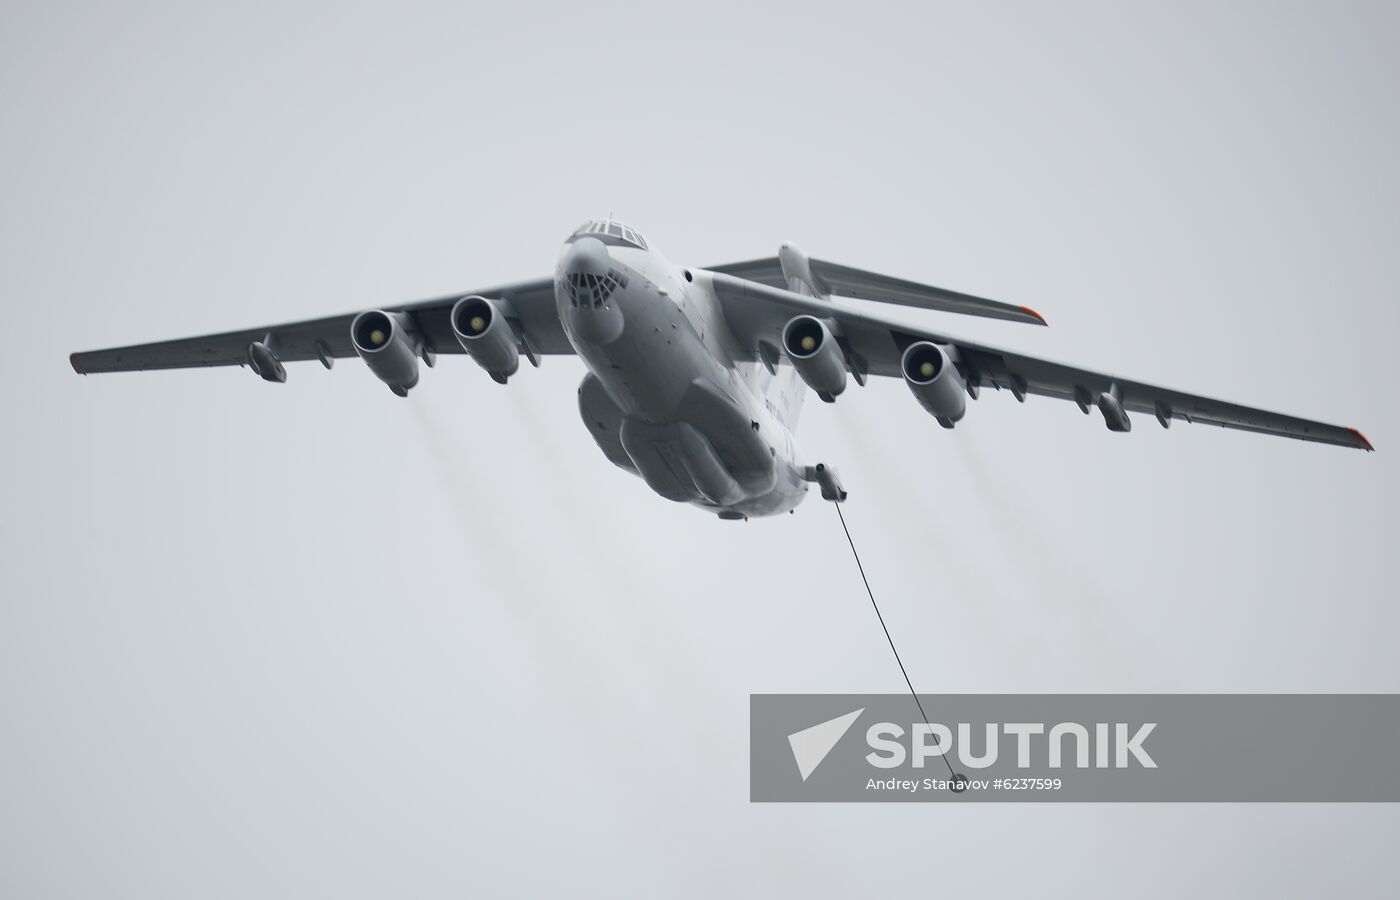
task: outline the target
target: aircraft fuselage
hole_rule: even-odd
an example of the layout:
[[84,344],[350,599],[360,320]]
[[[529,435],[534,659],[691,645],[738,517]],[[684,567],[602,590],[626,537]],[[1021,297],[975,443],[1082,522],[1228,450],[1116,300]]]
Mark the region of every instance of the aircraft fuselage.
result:
[[790,511],[805,497],[807,486],[790,426],[801,402],[801,386],[786,369],[774,375],[761,364],[744,360],[704,272],[675,267],[654,251],[584,236],[566,243],[555,273],[555,298],[564,332],[589,371],[579,389],[580,414],[609,460],[641,477],[655,492],[668,499],[695,504],[729,518],[769,515]]

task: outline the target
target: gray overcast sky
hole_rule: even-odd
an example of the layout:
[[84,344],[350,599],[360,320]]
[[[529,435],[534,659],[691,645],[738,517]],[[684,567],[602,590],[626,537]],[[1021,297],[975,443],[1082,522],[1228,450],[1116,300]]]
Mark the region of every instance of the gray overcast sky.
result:
[[300,363],[280,388],[239,369],[77,378],[68,351],[321,315],[543,275],[576,223],[614,210],[673,259],[700,265],[770,254],[786,239],[826,258],[1036,307],[1051,329],[907,313],[965,336],[1365,430],[1376,455],[1180,424],[1113,435],[1069,404],[986,395],[952,434],[939,429],[897,382],[852,391],[831,409],[810,403],[799,435],[810,456],[838,465],[853,494],[847,515],[915,684],[926,692],[1398,691],[1396,358],[1400,268],[1400,13],[1393,3],[763,5],[91,4],[4,2],[0,16],[0,289],[4,307],[0,643],[0,894],[11,898],[359,897],[572,892],[601,895],[945,890],[1083,892],[1391,895],[1399,810],[1376,806],[756,806],[748,804],[748,693],[901,690],[831,509],[812,499],[793,516],[734,525],[661,500],[605,461],[577,419],[578,360],[553,357],[501,389],[461,357],[446,359],[402,402],[352,359],[330,372]]

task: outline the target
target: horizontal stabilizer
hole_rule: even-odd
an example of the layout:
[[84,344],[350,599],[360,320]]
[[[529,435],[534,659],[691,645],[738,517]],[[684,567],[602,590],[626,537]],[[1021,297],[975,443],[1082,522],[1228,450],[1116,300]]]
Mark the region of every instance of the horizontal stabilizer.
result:
[[[810,273],[819,284],[813,285],[820,293],[917,308],[1028,323],[1042,326],[1048,324],[1043,316],[1028,307],[1001,302],[812,258],[809,262]],[[713,267],[709,270],[780,288],[789,288],[778,256]]]

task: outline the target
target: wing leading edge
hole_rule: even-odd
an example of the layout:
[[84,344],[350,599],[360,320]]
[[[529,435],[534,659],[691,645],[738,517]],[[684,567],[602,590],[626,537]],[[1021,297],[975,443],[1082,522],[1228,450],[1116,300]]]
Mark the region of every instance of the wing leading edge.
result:
[[1154,415],[1165,425],[1174,419],[1373,451],[1374,447],[1358,430],[1244,406],[1034,357],[887,320],[841,303],[817,300],[720,271],[709,274],[730,325],[743,345],[753,349],[754,359],[760,358],[759,345],[780,346],[783,326],[795,315],[806,314],[834,323],[851,362],[867,374],[901,378],[900,361],[906,347],[921,340],[957,349],[959,374],[975,390],[981,387],[1009,390],[1020,398],[1032,394],[1076,401],[1086,413],[1097,395],[1114,391],[1125,410]]
[[[247,364],[250,344],[271,339],[278,360],[284,362],[355,357],[349,327],[357,312],[303,321],[187,338],[70,354],[70,363],[79,374],[220,366]],[[573,350],[556,316],[552,280],[542,279],[484,290],[462,292],[440,297],[381,307],[384,311],[408,313],[435,352],[451,354],[464,353],[452,332],[449,319],[452,305],[463,296],[479,295],[509,301],[533,347],[543,354],[573,354]]]

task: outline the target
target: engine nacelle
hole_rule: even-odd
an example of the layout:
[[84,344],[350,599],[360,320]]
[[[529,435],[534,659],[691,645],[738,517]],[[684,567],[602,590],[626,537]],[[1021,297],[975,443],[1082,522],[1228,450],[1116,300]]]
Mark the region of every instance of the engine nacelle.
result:
[[519,345],[517,337],[500,302],[477,296],[469,296],[458,300],[451,312],[451,324],[453,332],[464,351],[498,383],[504,384],[519,368]]
[[406,396],[409,389],[415,386],[419,376],[417,355],[422,342],[407,315],[372,309],[357,315],[351,325],[352,345],[371,371],[397,395]]
[[846,386],[847,370],[844,354],[828,327],[822,320],[810,315],[801,315],[793,318],[785,326],[782,335],[783,349],[801,378],[826,402],[834,402],[835,397],[843,392]]
[[936,418],[942,427],[951,428],[966,412],[966,385],[943,347],[925,340],[909,345],[901,358],[901,369],[904,379],[921,406]]

